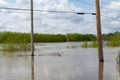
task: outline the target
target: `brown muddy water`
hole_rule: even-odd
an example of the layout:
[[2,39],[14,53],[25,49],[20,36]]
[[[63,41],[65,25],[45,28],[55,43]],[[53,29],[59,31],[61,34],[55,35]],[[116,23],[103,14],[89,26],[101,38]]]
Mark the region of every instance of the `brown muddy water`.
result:
[[[35,49],[36,47],[35,54],[36,56],[33,57],[29,56],[30,52],[0,52],[0,80],[120,80],[120,63],[118,59],[116,61],[116,56],[117,56],[120,50],[120,48],[112,48],[104,47],[104,56],[105,60],[104,63],[99,63],[98,61],[98,57],[97,48],[82,48],[80,47],[80,43],[42,43],[40,44],[35,44]],[[75,48],[69,47],[69,48],[66,46],[76,46]],[[24,56],[19,56],[22,55]]]

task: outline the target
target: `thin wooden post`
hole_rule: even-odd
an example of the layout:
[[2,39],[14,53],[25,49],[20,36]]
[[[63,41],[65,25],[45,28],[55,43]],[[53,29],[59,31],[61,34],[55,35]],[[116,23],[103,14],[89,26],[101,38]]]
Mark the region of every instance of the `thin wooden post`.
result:
[[34,22],[33,9],[33,0],[31,0],[31,56],[34,56]]
[[98,47],[98,52],[99,56],[98,54],[99,60],[101,62],[103,62],[104,61],[103,52],[102,39],[101,29],[101,25],[100,12],[100,7],[99,0],[95,0],[96,6],[96,23],[97,29],[97,33]]

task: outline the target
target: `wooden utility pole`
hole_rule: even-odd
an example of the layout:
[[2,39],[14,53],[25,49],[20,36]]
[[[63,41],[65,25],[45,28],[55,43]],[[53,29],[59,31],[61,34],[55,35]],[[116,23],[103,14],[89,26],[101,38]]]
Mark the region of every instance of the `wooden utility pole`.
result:
[[31,0],[31,56],[34,56],[34,22],[33,9],[33,0]]
[[97,29],[97,33],[98,47],[98,52],[99,56],[98,54],[99,60],[101,62],[103,62],[104,61],[103,52],[102,39],[101,29],[101,25],[100,12],[100,5],[99,0],[95,0],[96,6],[96,23]]

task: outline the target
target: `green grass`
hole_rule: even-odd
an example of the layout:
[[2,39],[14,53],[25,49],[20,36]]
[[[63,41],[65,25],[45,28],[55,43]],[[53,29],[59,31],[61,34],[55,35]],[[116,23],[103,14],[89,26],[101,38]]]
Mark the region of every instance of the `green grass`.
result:
[[2,32],[0,36],[1,38],[1,46],[2,44],[1,49],[4,51],[18,51],[18,50],[22,51],[26,51],[30,50],[30,46],[29,41],[30,39],[28,34],[26,33],[22,33],[22,36],[21,33],[17,33],[7,32],[3,32],[3,34]]

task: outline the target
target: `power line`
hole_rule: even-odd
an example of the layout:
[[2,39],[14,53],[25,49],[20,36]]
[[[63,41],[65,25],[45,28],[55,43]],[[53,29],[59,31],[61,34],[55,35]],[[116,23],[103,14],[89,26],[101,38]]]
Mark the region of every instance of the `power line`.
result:
[[[60,19],[53,17],[51,17],[47,15],[45,15],[38,13],[35,12],[34,14],[40,15],[47,18],[56,20],[60,22],[65,22],[66,23],[66,21],[59,21],[62,19],[62,20],[64,19],[65,20],[69,20],[73,18],[71,17],[67,18],[63,17],[58,17],[61,18],[61,19]],[[27,11],[23,12],[4,12],[7,13],[27,13],[28,14],[30,12],[25,12]],[[68,21],[67,22],[68,22],[76,24],[80,24],[81,23],[76,23]],[[95,15],[95,13],[91,13],[94,15]],[[90,23],[94,23],[92,22],[87,22]],[[0,12],[1,12],[1,11],[0,10]],[[78,14],[79,14],[79,13],[78,12]],[[82,12],[82,14],[83,14],[83,13]]]
[[[66,23],[66,22],[66,20],[70,19],[73,19],[71,18],[64,18],[65,20],[63,21],[64,20],[60,21],[60,19],[53,17],[48,16],[40,14],[41,15],[44,17],[51,19],[57,20],[57,21]],[[68,22],[76,24],[80,24],[81,23],[76,23],[68,21],[67,21]],[[94,22],[86,22],[86,26],[88,23],[96,23]],[[38,13],[38,15],[39,15],[39,14]]]
[[[39,12],[36,13],[35,11],[34,14],[41,15],[45,17],[58,20],[58,18],[52,17],[38,13]],[[23,11],[25,12],[21,11],[23,12],[3,12],[6,13],[27,13],[28,14],[30,12]],[[59,17],[59,18],[70,19],[72,18]],[[95,13],[91,13],[93,15],[97,15]],[[84,13],[76,13],[79,14],[86,14]],[[0,12],[2,12],[1,10]],[[87,14],[89,14],[88,12]]]
[[[101,1],[106,4],[110,4],[111,3],[106,1],[105,1]],[[112,5],[120,7],[120,6],[113,4],[110,5]]]
[[[96,6],[90,3],[85,2],[80,0],[75,0],[77,1],[87,5],[95,7]],[[101,7],[99,8],[110,10],[120,11],[120,10],[107,8],[103,7]]]
[[[32,11],[39,12],[44,12],[57,13],[71,13],[81,15],[88,14],[95,15],[95,13],[88,13],[80,12],[76,12],[64,11],[60,11],[48,10],[34,10]],[[0,7],[0,9],[12,10],[21,11],[30,11],[30,9],[26,9],[18,8],[14,8],[4,7]]]
[[4,7],[0,7],[0,9],[12,10],[23,11],[30,11],[30,9],[27,9],[15,8]]
[[12,12],[14,11],[8,12],[9,11],[6,12],[0,11],[0,14],[9,13],[7,14],[12,13],[26,13],[24,14],[28,13],[27,14],[30,12],[22,11],[16,11]]
[[86,4],[92,6],[90,5],[94,6],[96,6],[90,3],[85,2],[80,0],[76,0],[76,1]]
[[[43,15],[43,14],[36,13],[37,15],[42,15],[43,17],[46,17],[46,18],[53,19],[59,21],[59,22],[65,22],[66,23],[66,20],[69,20],[69,21],[67,21],[67,22],[74,23],[74,24],[81,24],[81,23],[74,23],[74,22],[72,22],[73,21],[73,17],[69,17],[69,18],[67,17],[66,19],[65,17],[59,17],[59,19],[57,17],[51,17],[51,16]],[[88,22],[86,21],[87,25],[88,23],[95,23],[95,22]],[[61,20],[62,20],[62,21]],[[71,21],[70,21],[71,20]]]
[[[115,18],[104,15],[100,15],[102,16],[113,20],[120,21],[120,20],[119,20]],[[58,18],[54,18],[49,16],[44,15],[34,12],[34,14],[43,15],[41,16],[48,17],[49,18],[58,20]],[[28,14],[30,12],[23,11],[21,12],[4,12],[7,13],[27,13]],[[94,15],[95,15],[95,13],[91,13]],[[61,17],[59,18],[63,18],[65,17]],[[66,18],[69,19],[71,18]],[[1,10],[0,12],[2,12]],[[79,13],[78,12],[78,14],[79,14]]]
[[120,20],[119,20],[115,18],[103,15],[100,15],[107,18],[108,18],[112,20],[120,21]]
[[[51,19],[56,20],[59,22],[64,23],[66,23],[66,20],[69,20],[73,18],[69,18],[61,17],[59,18],[64,18],[62,20],[54,17],[52,17],[45,15],[37,13],[34,14],[40,15],[47,18]],[[71,21],[67,21],[67,22],[77,24],[82,24],[80,23],[75,23]],[[94,22],[85,22],[86,24],[85,25],[89,24],[90,23],[96,23]],[[14,13],[29,13],[27,12],[13,12]],[[8,12],[7,11],[7,13],[8,13]],[[11,12],[11,13],[12,13],[12,12]]]

